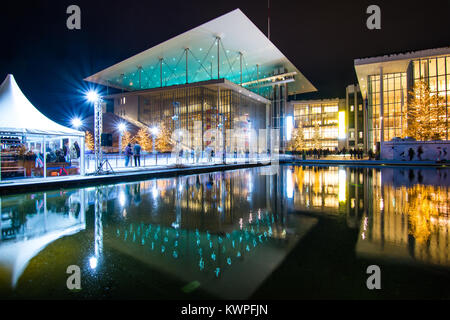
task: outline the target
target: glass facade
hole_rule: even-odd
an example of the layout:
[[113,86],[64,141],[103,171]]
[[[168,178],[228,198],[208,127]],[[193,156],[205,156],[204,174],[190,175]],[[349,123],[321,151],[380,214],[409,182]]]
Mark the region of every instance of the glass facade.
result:
[[449,100],[450,92],[450,56],[434,56],[411,60],[410,67],[407,72],[389,73],[382,74],[382,84],[383,92],[382,96],[383,108],[383,113],[381,115],[380,74],[368,75],[368,126],[369,148],[376,148],[376,143],[381,141],[381,120],[383,120],[384,131],[383,137],[383,141],[389,141],[396,137],[404,138],[407,134],[407,126],[408,96],[414,85],[421,81],[425,81],[429,86],[431,95],[439,95],[445,104],[446,114],[446,132],[442,135],[442,139],[449,140],[448,129]]
[[446,130],[444,139],[449,140],[448,129],[448,120],[450,97],[450,56],[444,56],[440,57],[430,57],[418,59],[413,61],[413,70],[414,84],[422,80],[428,83],[432,95],[436,94],[442,98],[446,106],[447,132]]
[[406,73],[390,73],[388,74],[383,74],[383,81],[382,85],[383,91],[383,114],[381,114],[380,75],[373,75],[369,76],[368,107],[369,139],[369,148],[375,149],[376,143],[381,141],[381,117],[383,117],[384,133],[384,141],[389,141],[395,137],[405,137],[407,126],[406,112],[407,108],[407,77]]
[[[234,151],[233,145],[237,142],[232,140],[227,131],[231,129],[241,129],[248,134],[253,128],[257,134],[259,129],[266,129],[266,104],[229,89],[197,86],[158,91],[139,95],[138,120],[149,126],[160,126],[162,121],[171,132],[177,129],[186,130],[189,136],[186,142],[188,148],[193,149],[200,148],[204,150],[208,143],[207,133],[209,129],[211,134],[224,133],[228,152]],[[244,144],[246,149],[237,151],[248,151],[250,138],[249,134]]]
[[333,150],[338,147],[339,125],[339,101],[337,100],[332,102],[314,103],[294,103],[294,128],[302,127],[305,141],[305,148],[307,149],[316,148]]

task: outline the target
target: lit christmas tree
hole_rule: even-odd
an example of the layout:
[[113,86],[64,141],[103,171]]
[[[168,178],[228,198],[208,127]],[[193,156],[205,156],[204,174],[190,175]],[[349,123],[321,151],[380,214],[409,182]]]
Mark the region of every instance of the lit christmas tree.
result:
[[170,129],[167,127],[165,123],[162,123],[159,128],[159,132],[156,138],[156,143],[155,147],[157,151],[162,152],[168,152],[172,151],[173,145],[173,143],[171,137],[172,134]]
[[85,136],[85,145],[86,149],[93,151],[95,146],[94,145],[94,139],[92,134],[88,131],[86,131]]
[[414,85],[413,89],[410,93],[410,99],[408,107],[407,116],[408,126],[407,131],[407,135],[421,141],[445,139],[446,131],[446,112],[445,99],[444,99],[436,94],[431,94],[429,86],[426,81],[419,81]]
[[144,151],[148,152],[152,151],[152,140],[150,137],[148,130],[141,128],[137,133],[134,139],[141,147]]
[[300,122],[297,128],[294,129],[292,134],[292,138],[289,144],[290,150],[293,151],[301,151],[305,148],[305,144],[303,128],[302,123]]
[[313,148],[320,149],[321,147],[321,142],[320,127],[317,121],[314,126],[312,140],[312,144]]
[[133,138],[130,133],[131,132],[125,131],[122,135],[122,151],[124,151],[128,144],[133,142]]

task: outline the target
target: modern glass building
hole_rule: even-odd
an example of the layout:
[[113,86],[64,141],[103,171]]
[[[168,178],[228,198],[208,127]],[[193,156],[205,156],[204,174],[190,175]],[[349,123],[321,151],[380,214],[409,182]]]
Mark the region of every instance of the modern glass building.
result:
[[[294,124],[294,128],[302,131],[304,141],[303,145],[304,149],[326,149],[333,150],[339,147],[339,135],[345,131],[345,118],[341,118],[343,113],[345,116],[345,99],[337,99],[310,100],[291,101]],[[345,146],[341,142],[341,147]]]
[[409,94],[417,82],[423,80],[428,84],[431,94],[440,96],[445,104],[446,130],[441,133],[441,140],[449,140],[448,119],[450,96],[450,47],[432,49],[400,54],[378,57],[359,59],[355,59],[355,68],[368,115],[367,122],[367,139],[369,148],[376,149],[379,142],[389,141],[396,137],[404,138],[407,134]]
[[364,133],[365,131],[365,119],[366,113],[363,107],[363,103],[358,85],[350,85],[346,87],[346,94],[345,98],[324,99],[312,100],[295,100],[289,102],[289,111],[293,116],[293,130],[302,130],[302,135],[304,140],[303,149],[327,149],[331,151],[345,149],[364,149],[365,143]]
[[84,80],[117,89],[121,92],[104,98],[114,100],[114,113],[142,127],[161,126],[163,122],[172,131],[179,129],[186,130],[189,134],[189,139],[184,141],[190,148],[205,147],[205,142],[202,138],[208,130],[222,130],[226,143],[230,148],[230,140],[226,130],[238,128],[245,130],[275,128],[280,129],[281,141],[285,140],[284,134],[286,106],[288,94],[297,94],[317,90],[302,74],[240,10],[236,10],[217,18],[91,76]]

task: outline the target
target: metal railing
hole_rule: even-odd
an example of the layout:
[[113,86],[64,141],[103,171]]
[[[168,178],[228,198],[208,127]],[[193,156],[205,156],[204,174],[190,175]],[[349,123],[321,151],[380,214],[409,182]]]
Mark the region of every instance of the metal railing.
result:
[[[125,155],[121,154],[104,154],[103,159],[108,161],[111,166],[114,170],[125,171],[132,168],[146,168],[170,166],[177,164],[177,157],[169,153],[160,153],[156,154],[150,153],[144,153],[140,155],[140,161],[135,160],[135,156],[131,156],[126,166],[127,162]],[[178,157],[178,164],[189,165],[208,165],[223,164],[224,157],[220,152],[213,157],[207,156],[204,151],[200,156],[196,157],[189,153],[184,154],[186,155]],[[270,156],[266,153],[244,154],[226,154],[225,159],[225,164],[244,163],[253,163],[270,161]],[[86,173],[91,173],[95,171],[95,154],[85,154],[85,167]]]

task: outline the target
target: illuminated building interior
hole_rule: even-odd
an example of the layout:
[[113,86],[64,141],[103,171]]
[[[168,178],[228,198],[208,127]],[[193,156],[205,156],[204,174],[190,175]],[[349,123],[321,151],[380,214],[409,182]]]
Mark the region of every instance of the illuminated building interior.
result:
[[144,127],[171,121],[166,117],[178,114],[181,123],[172,123],[170,129],[182,128],[188,130],[191,136],[197,135],[198,128],[194,128],[195,121],[200,121],[200,128],[205,132],[208,128],[217,129],[220,122],[224,122],[226,128],[234,128],[233,123],[246,120],[254,128],[279,128],[283,139],[284,120],[288,95],[316,91],[316,89],[302,74],[280,51],[240,10],[236,10],[206,23],[95,74],[84,80],[111,88],[120,93],[105,96],[107,100],[114,99],[114,113],[139,126]]
[[450,48],[446,47],[401,54],[379,57],[359,59],[355,60],[355,68],[363,97],[366,102],[368,110],[368,148],[376,149],[379,142],[390,141],[396,137],[403,138],[407,137],[408,119],[408,106],[411,93],[415,84],[422,80],[428,84],[431,95],[437,95],[441,98],[446,110],[445,116],[446,130],[440,133],[442,140],[448,140],[448,123],[450,80]]
[[304,149],[311,149],[315,148],[320,149],[326,149],[333,150],[339,146],[339,105],[343,104],[343,100],[335,99],[336,100],[303,101],[291,102],[293,105],[293,111],[295,124],[294,125],[295,128],[302,128],[304,141]]

